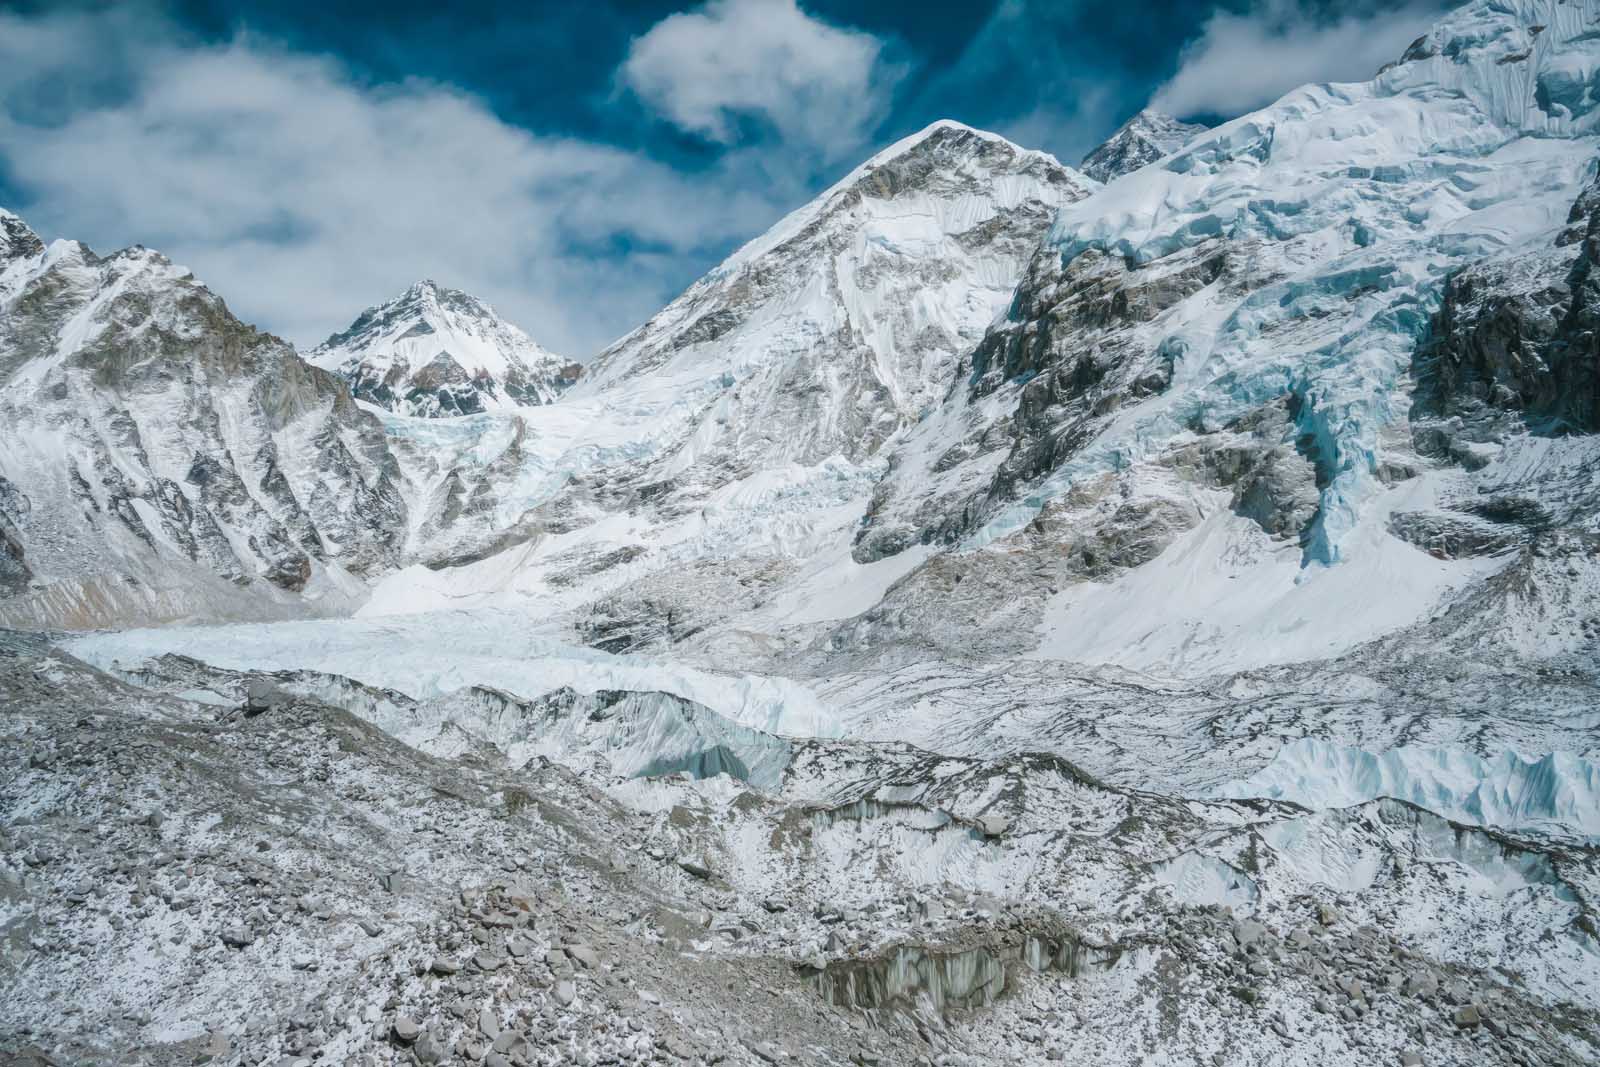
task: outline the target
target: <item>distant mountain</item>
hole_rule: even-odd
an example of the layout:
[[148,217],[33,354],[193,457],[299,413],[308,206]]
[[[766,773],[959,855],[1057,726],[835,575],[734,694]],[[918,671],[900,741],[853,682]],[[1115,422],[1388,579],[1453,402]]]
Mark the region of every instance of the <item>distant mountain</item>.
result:
[[503,408],[550,403],[579,378],[581,366],[550,353],[520,329],[500,318],[490,306],[468,294],[423,280],[392,301],[365,310],[346,331],[332,336],[308,355],[311,363],[344,376],[356,397],[397,413],[428,417],[453,416]]
[[1178,150],[1190,140],[1207,129],[1204,125],[1186,124],[1156,110],[1144,109],[1131,118],[1106,141],[1087,155],[1080,165],[1081,171],[1098,181],[1108,182],[1139,169]]
[[117,619],[164,621],[350,610],[363,594],[359,580],[396,564],[406,513],[380,422],[356,406],[340,379],[302,360],[288,343],[235,320],[221,299],[159,254],[137,246],[102,257],[73,240],[43,245],[18,217],[0,210],[0,586],[14,595],[0,601],[0,623],[92,627]]

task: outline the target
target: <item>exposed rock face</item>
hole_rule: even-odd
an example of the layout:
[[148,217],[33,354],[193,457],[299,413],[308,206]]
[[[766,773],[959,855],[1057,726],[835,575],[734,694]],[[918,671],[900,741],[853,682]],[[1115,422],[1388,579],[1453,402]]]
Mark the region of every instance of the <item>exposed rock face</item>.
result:
[[[406,514],[378,420],[360,411],[339,379],[301,360],[287,343],[237,322],[220,299],[158,254],[137,247],[100,258],[78,243],[58,242],[45,250],[11,218],[6,224],[12,257],[0,279],[0,465],[8,488],[0,509],[9,583],[18,593],[27,571],[28,591],[0,607],[0,619],[62,625],[100,625],[125,615],[149,619],[273,610],[314,581],[351,584],[334,574],[375,575],[396,564]],[[326,606],[339,610],[350,596],[325,587]]]
[[430,417],[443,417],[552,402],[581,376],[582,367],[548,352],[521,330],[499,318],[491,307],[467,294],[424,279],[393,301],[367,309],[343,332],[332,336],[309,355],[310,362],[344,376],[356,397],[397,413]]
[[1507,421],[1503,415],[1516,412],[1529,427],[1540,433],[1592,433],[1600,430],[1600,278],[1594,269],[1600,258],[1600,180],[1597,176],[1574,202],[1566,226],[1550,249],[1493,258],[1468,267],[1451,278],[1428,340],[1417,352],[1418,395],[1425,413],[1459,420],[1455,425],[1426,424],[1424,447],[1452,451],[1471,463],[1471,453],[1459,446],[1489,440]]
[[1079,166],[1084,173],[1100,182],[1110,182],[1123,175],[1139,169],[1176,151],[1191,139],[1207,129],[1204,125],[1183,123],[1161,112],[1146,108],[1130,119],[1105,142],[1088,154]]

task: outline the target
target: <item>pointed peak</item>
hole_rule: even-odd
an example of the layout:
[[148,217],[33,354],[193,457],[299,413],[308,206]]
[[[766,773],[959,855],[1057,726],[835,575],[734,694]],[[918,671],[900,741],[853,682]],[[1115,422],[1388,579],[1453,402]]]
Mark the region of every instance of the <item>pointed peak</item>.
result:
[[863,172],[903,156],[945,145],[968,145],[976,151],[985,146],[1002,146],[1019,155],[1036,155],[1048,158],[1047,154],[1024,148],[997,134],[970,126],[952,119],[938,119],[917,132],[899,140],[872,156],[844,182],[849,181]]
[[1085,156],[1079,167],[1084,173],[1101,182],[1108,182],[1149,164],[1175,151],[1193,137],[1207,128],[1203,125],[1184,123],[1161,111],[1146,107],[1128,119],[1107,140]]
[[44,251],[44,245],[42,241],[20,217],[4,208],[0,208],[0,263],[19,258],[37,255]]

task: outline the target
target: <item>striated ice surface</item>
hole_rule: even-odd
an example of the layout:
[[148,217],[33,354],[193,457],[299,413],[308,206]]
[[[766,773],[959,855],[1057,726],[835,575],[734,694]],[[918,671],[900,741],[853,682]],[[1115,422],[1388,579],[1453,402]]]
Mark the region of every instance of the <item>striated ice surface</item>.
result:
[[1225,784],[1217,791],[1223,797],[1286,800],[1315,809],[1348,807],[1381,797],[1401,799],[1456,821],[1519,830],[1563,833],[1600,840],[1600,763],[1565,753],[1552,753],[1531,759],[1510,751],[1486,759],[1459,747],[1400,746],[1380,753],[1306,737],[1286,745],[1271,762],[1250,777]]
[[1217,239],[1251,249],[1251,274],[1266,281],[1245,295],[1203,291],[1149,337],[1150,346],[1177,354],[1171,388],[1161,398],[1131,408],[1030,493],[997,514],[968,541],[981,548],[1027,525],[1046,503],[1098,474],[1127,468],[1196,427],[1213,429],[1287,391],[1298,401],[1298,428],[1326,477],[1319,516],[1305,547],[1306,562],[1334,563],[1347,555],[1364,513],[1381,490],[1379,436],[1409,412],[1407,381],[1411,358],[1453,270],[1496,251],[1550,243],[1596,154],[1593,33],[1597,5],[1546,0],[1478,0],[1450,15],[1403,61],[1366,83],[1308,85],[1191,141],[1175,154],[1063,207],[1048,238],[1066,262],[1093,248],[1142,264]]

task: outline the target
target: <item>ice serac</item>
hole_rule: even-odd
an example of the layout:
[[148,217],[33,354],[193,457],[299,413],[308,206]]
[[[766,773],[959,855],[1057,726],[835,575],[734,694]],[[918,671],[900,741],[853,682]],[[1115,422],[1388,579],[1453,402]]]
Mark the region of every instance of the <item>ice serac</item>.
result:
[[395,564],[405,514],[380,424],[357,408],[341,381],[301,360],[287,343],[238,322],[218,297],[156,252],[136,247],[101,257],[75,241],[43,245],[13,216],[3,217],[6,259],[0,277],[0,575],[10,596],[0,602],[0,622],[15,626],[101,626],[128,620],[156,621],[348,611],[361,598],[360,576],[378,574]]
[[441,417],[552,402],[578,379],[582,366],[548,352],[519,328],[501,319],[488,305],[466,293],[423,280],[392,301],[367,309],[344,331],[334,335],[310,353],[310,362],[344,377],[357,398],[398,413],[426,417]]
[[[1127,584],[1101,598],[1063,589],[1047,653],[1167,671],[1167,652],[1325,656],[1302,636],[1348,629],[1335,585],[1382,584],[1381,624],[1340,637],[1337,650],[1418,619],[1558,528],[1589,537],[1572,505],[1593,491],[1556,473],[1588,447],[1570,434],[1546,448],[1528,444],[1519,418],[1481,440],[1452,430],[1462,447],[1419,449],[1413,426],[1418,350],[1452,344],[1473,383],[1501,367],[1504,390],[1468,386],[1539,418],[1559,390],[1581,408],[1592,391],[1583,346],[1544,345],[1545,319],[1526,314],[1527,333],[1497,344],[1495,316],[1437,343],[1438,315],[1458,277],[1461,312],[1525,289],[1557,315],[1582,298],[1562,296],[1581,239],[1558,245],[1595,165],[1597,114],[1586,73],[1600,62],[1591,5],[1524,0],[1462,6],[1369,83],[1304,86],[1063,207],[1007,311],[962,367],[963,385],[898,445],[852,551],[859,562],[885,559],[914,546],[962,546],[964,557],[939,556],[938,573],[901,583],[874,615],[838,639],[853,643],[926,629],[940,584],[980,576],[996,604],[1033,596],[1036,588],[1115,580],[1165,554],[1185,586]],[[1476,509],[1473,552],[1456,552],[1424,528]],[[1493,259],[1505,267],[1466,301],[1478,265]],[[1355,560],[1358,568],[1325,583],[1318,571]],[[1567,429],[1582,429],[1588,410],[1562,412]],[[1551,510],[1519,509],[1529,498],[1552,502]],[[1115,631],[1120,647],[1088,647]],[[1444,565],[1416,556],[1419,544]]]
[[1382,797],[1400,799],[1461,822],[1522,831],[1551,832],[1593,841],[1600,840],[1600,764],[1566,752],[1527,758],[1513,752],[1503,752],[1486,759],[1462,748],[1402,746],[1380,753],[1309,738],[1287,744],[1271,762],[1247,778],[1225,784],[1220,795],[1242,798],[1259,797],[1290,801],[1314,809],[1349,807]]
[[1084,173],[1100,182],[1110,182],[1167,156],[1207,129],[1204,125],[1181,122],[1159,111],[1144,109],[1131,118],[1103,143],[1085,156],[1079,167]]

